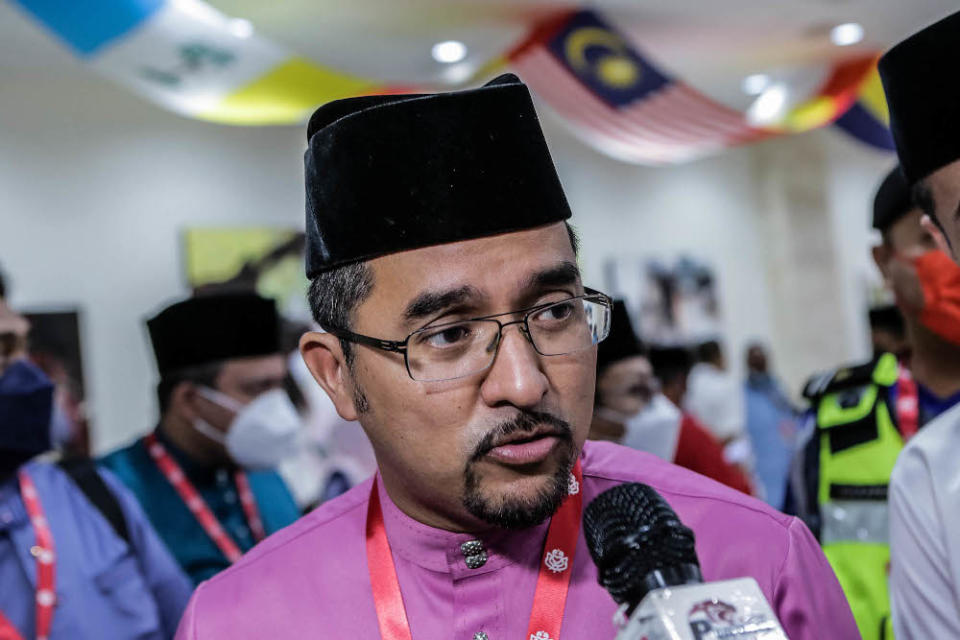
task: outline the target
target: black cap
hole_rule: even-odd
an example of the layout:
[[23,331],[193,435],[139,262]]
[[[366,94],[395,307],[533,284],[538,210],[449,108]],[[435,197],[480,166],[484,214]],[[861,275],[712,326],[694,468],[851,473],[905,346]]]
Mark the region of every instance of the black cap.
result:
[[308,126],[308,149],[305,154],[306,208],[306,270],[308,278],[335,267],[401,251],[523,230],[569,219],[571,213],[544,138],[529,91],[515,75],[505,74],[478,89],[426,95],[377,95],[334,101],[317,109]]
[[890,171],[881,184],[874,198],[872,227],[884,233],[890,227],[914,208],[909,187],[900,167],[896,166]]
[[899,157],[907,182],[911,186],[946,165],[960,158],[960,87],[955,80],[957,62],[960,58],[960,11],[922,30],[895,46],[880,59],[879,69],[890,112],[890,124]]
[[279,325],[279,319],[274,301],[251,293],[197,296],[174,304],[146,322],[161,376],[181,369],[233,359],[274,354],[281,352]]
[[646,354],[643,345],[634,332],[624,300],[615,300],[612,307],[610,333],[606,339],[598,344],[597,366],[598,372],[602,372],[607,366],[624,359],[631,357]]

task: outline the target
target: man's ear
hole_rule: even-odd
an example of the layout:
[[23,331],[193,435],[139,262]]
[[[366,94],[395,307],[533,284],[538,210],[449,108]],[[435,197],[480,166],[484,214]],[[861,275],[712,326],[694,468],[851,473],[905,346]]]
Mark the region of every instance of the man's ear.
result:
[[948,255],[956,259],[946,237],[938,225],[926,214],[921,217],[921,226],[933,237],[936,244],[939,249]]
[[349,421],[357,421],[358,415],[354,400],[354,388],[350,370],[341,346],[339,338],[329,333],[313,331],[303,334],[299,342],[299,349],[305,363],[316,381],[331,399],[340,417]]
[[181,381],[171,390],[168,405],[168,412],[175,412],[188,421],[194,421],[198,416],[196,409],[197,388],[192,382],[186,381]]
[[872,247],[872,257],[885,282],[889,285],[888,262],[891,257],[891,248],[885,244],[882,244]]

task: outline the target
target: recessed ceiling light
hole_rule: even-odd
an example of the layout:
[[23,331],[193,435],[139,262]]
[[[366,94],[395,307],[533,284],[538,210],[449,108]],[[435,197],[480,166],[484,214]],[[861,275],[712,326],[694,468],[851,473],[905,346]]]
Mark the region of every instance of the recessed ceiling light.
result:
[[785,85],[778,83],[771,86],[760,95],[748,109],[747,118],[750,123],[756,125],[764,125],[774,123],[782,117],[787,105],[788,91]]
[[741,87],[744,92],[749,95],[760,95],[770,84],[770,77],[765,74],[751,74],[743,79]]
[[448,64],[453,64],[461,61],[467,56],[467,49],[466,45],[458,41],[451,40],[437,43],[433,46],[431,52],[433,58],[438,62]]
[[864,29],[859,23],[851,22],[837,25],[831,29],[830,34],[831,41],[838,46],[848,46],[858,43],[864,39]]
[[253,35],[254,29],[253,24],[248,20],[240,18],[232,18],[228,24],[228,28],[233,35],[239,38],[247,38]]

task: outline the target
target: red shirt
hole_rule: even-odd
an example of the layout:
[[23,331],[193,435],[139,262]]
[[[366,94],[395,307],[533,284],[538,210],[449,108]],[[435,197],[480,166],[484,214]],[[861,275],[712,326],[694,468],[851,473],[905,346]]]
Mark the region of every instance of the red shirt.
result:
[[683,411],[674,461],[677,465],[690,469],[749,495],[753,494],[751,485],[744,473],[737,467],[727,462],[724,458],[722,445],[690,414]]

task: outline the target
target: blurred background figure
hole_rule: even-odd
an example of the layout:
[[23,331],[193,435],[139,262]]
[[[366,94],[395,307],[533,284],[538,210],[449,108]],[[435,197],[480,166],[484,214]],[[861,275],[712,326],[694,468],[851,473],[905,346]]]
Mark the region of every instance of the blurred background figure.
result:
[[775,508],[782,509],[784,505],[786,487],[798,435],[798,413],[784,392],[779,382],[771,372],[767,348],[762,344],[754,342],[746,348],[746,361],[747,375],[745,386],[746,427],[755,456],[754,472],[762,491],[761,495],[766,502]]
[[250,293],[197,296],[171,305],[147,322],[160,377],[157,390],[161,413],[158,426],[146,436],[101,459],[137,496],[152,522],[185,571],[197,584],[227,567],[261,539],[298,519],[300,513],[287,487],[275,469],[286,458],[294,454],[301,421],[285,389],[287,368],[280,341],[280,321],[274,302]]
[[735,376],[727,369],[727,361],[719,341],[709,340],[698,345],[696,349],[696,362],[690,371],[687,381],[687,391],[683,401],[683,407],[711,432],[724,447],[725,456],[728,461],[750,470],[753,464],[753,455],[746,429],[746,420],[743,391]]
[[89,461],[56,463],[33,459],[53,449],[54,385],[26,356],[27,321],[7,307],[0,292],[0,509],[0,639],[90,640],[108,638],[167,640],[172,637],[193,587],[152,528],[133,495],[110,473],[97,470]]
[[0,270],[0,371],[3,371],[11,361],[25,358],[27,350],[27,338],[30,327],[29,322],[21,315],[14,312],[7,304],[7,284],[3,272]]
[[[0,353],[13,349],[20,351],[55,384],[52,447],[68,457],[89,457],[89,431],[81,384],[65,358],[66,347],[55,347],[70,342],[62,324],[57,322],[62,314],[32,314],[37,323],[31,321],[30,314],[14,314],[24,330],[23,338],[15,338],[10,335],[0,340],[17,341],[6,344],[0,343]],[[6,300],[10,285],[0,269],[0,300]]]
[[[873,248],[873,258],[902,315],[907,343],[900,350],[900,358],[887,352],[867,363],[843,367],[812,377],[803,391],[811,404],[790,481],[789,510],[801,516],[821,542],[849,600],[864,639],[892,637],[887,577],[889,560],[887,489],[894,464],[905,442],[936,417],[960,402],[960,345],[944,326],[928,322],[938,312],[960,313],[956,295],[924,297],[931,271],[922,265],[940,254],[931,235],[920,225],[921,211],[914,203],[899,166],[889,172],[874,195],[873,227],[881,233],[881,243]],[[929,307],[942,304],[946,309]]]
[[896,304],[890,304],[871,308],[868,313],[871,344],[875,358],[884,353],[891,353],[903,362],[909,362],[909,347],[903,315]]
[[646,451],[666,460],[688,468],[746,493],[751,493],[750,483],[741,471],[724,460],[722,447],[691,415],[685,414],[662,392],[644,346],[636,336],[623,301],[616,300],[613,308],[611,334],[598,346],[598,372],[595,408],[589,438],[614,441],[636,449]]

